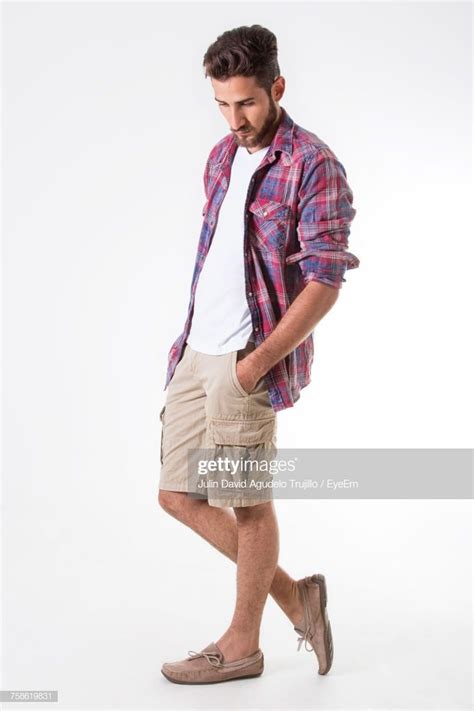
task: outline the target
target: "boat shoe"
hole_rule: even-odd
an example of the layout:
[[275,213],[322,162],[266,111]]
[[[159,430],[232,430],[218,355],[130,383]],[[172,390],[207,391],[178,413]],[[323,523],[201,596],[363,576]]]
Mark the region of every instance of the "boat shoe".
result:
[[300,634],[297,651],[299,652],[304,641],[306,651],[315,651],[319,668],[318,673],[322,675],[327,674],[331,667],[333,658],[333,645],[331,628],[327,612],[327,593],[325,577],[319,574],[315,574],[298,580],[297,584],[304,607],[304,617],[302,623],[303,629],[294,625],[294,629]]
[[202,684],[223,682],[236,679],[256,677],[261,675],[264,669],[264,655],[260,648],[251,655],[231,662],[226,662],[223,653],[216,644],[213,642],[199,652],[192,650],[188,652],[188,658],[180,661],[164,663],[161,670],[162,674],[171,682],[182,684]]

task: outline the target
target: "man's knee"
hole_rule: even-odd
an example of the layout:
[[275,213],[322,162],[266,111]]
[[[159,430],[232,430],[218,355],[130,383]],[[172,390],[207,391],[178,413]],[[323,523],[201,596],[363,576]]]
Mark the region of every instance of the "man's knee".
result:
[[181,492],[171,491],[160,489],[158,495],[158,502],[163,509],[168,513],[175,516],[183,509],[183,501],[186,497],[186,492]]
[[178,519],[184,519],[194,507],[196,502],[185,492],[170,491],[162,489],[160,489],[158,495],[158,501],[161,507],[169,514]]
[[238,524],[244,524],[250,522],[254,522],[266,517],[274,512],[274,508],[273,501],[272,501],[250,506],[245,506],[233,507],[236,518]]

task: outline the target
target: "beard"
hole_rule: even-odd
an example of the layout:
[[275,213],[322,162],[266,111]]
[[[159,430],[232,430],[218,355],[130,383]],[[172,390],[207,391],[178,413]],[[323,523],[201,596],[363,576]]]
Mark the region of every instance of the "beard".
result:
[[[270,96],[270,103],[268,111],[263,124],[260,130],[254,134],[242,135],[234,134],[235,137],[239,145],[246,147],[255,147],[259,145],[265,146],[270,144],[274,134],[275,123],[278,113],[278,109],[276,104]],[[252,132],[253,128],[249,127]]]

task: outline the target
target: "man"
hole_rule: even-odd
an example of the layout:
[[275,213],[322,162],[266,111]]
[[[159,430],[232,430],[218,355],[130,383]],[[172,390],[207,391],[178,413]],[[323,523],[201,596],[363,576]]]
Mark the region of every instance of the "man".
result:
[[350,224],[355,214],[345,170],[329,147],[315,135],[297,125],[279,104],[286,82],[279,72],[276,37],[261,25],[238,27],[221,35],[204,54],[205,76],[210,76],[215,98],[231,131],[213,147],[205,166],[204,181],[206,200],[185,328],[170,349],[166,382],[167,400],[161,412],[162,429],[159,503],[167,512],[192,529],[237,564],[237,594],[233,618],[219,639],[181,661],[164,663],[161,673],[176,683],[210,683],[257,676],[263,672],[263,653],[259,646],[259,631],[266,598],[269,592],[299,633],[299,644],[316,653],[319,674],[326,674],[332,665],[333,649],[324,576],[313,574],[296,581],[278,566],[279,532],[270,489],[260,496],[239,491],[208,490],[201,498],[192,494],[188,452],[207,446],[212,451],[229,453],[242,464],[244,451],[265,460],[276,443],[276,412],[293,406],[310,380],[314,327],[335,304],[346,270],[359,266],[359,260],[347,250]]

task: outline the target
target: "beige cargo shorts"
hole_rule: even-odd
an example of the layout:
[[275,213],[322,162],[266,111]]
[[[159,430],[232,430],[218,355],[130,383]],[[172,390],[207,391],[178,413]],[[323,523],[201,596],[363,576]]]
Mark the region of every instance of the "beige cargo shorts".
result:
[[256,505],[273,500],[271,461],[276,455],[276,441],[277,431],[276,414],[272,407],[264,377],[249,394],[245,391],[237,378],[236,363],[256,347],[250,340],[244,348],[221,355],[206,354],[193,350],[187,343],[168,385],[166,402],[160,413],[161,432],[159,489],[184,492],[193,497],[206,498],[210,506],[231,507]]

